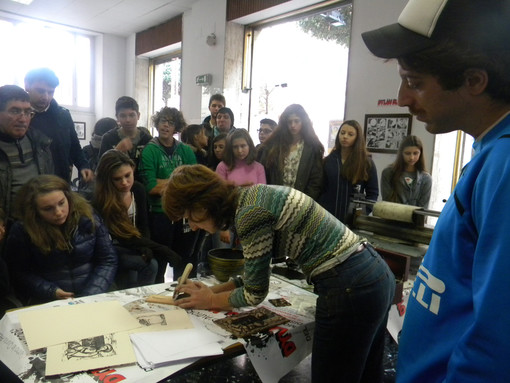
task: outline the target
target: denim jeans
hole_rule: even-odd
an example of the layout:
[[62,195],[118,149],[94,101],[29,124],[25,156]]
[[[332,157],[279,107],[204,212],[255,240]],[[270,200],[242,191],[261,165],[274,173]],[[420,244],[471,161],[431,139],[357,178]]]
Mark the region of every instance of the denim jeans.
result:
[[385,262],[369,244],[363,251],[352,255],[342,263],[333,268],[322,273],[313,278],[315,292],[318,294],[312,356],[312,381],[319,383],[331,382],[340,383],[362,382],[371,383],[383,382],[383,364],[384,336],[390,307],[393,300],[395,285],[394,276]]
[[116,278],[120,288],[127,288],[136,287],[154,284],[158,267],[158,265],[155,259],[151,259],[150,262],[146,262],[141,255],[135,252],[131,252],[126,249],[116,247],[118,255],[118,277]]

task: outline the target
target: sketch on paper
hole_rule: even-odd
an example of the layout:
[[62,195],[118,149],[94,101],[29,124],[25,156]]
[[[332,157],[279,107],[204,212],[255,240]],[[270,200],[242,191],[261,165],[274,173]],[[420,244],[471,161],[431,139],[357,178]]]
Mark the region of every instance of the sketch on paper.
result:
[[142,326],[151,326],[156,325],[167,326],[167,322],[164,314],[162,313],[148,313],[150,314],[146,314],[137,316],[137,319]]
[[76,341],[67,342],[59,345],[47,347],[46,368],[46,375],[48,376],[89,370],[112,366],[134,363],[136,358],[127,332],[118,332],[86,338]]
[[112,333],[108,335],[102,335],[90,338],[83,339],[80,341],[76,341],[68,342],[63,358],[70,359],[89,359],[106,357],[116,355],[116,350],[117,345]]

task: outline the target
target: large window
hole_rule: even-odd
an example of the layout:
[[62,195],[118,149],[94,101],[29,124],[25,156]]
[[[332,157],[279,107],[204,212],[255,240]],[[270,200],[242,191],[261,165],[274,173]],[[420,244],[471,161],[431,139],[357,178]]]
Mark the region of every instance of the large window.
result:
[[34,21],[17,21],[0,19],[0,49],[2,56],[0,63],[0,85],[15,84],[24,87],[24,76],[31,69],[41,67],[47,67],[53,70],[59,78],[60,83],[55,92],[55,98],[61,104],[76,110],[91,110],[93,105],[93,75],[92,68],[93,36],[68,30],[58,26]]
[[[461,174],[463,167],[471,160],[472,154],[472,146],[474,141],[472,137],[461,131],[456,131],[445,134],[439,134],[435,136],[432,179],[432,188],[431,199],[429,203],[429,209],[438,211],[442,211],[446,201],[450,196]],[[428,223],[435,224],[436,219],[430,219]]]
[[256,131],[262,118],[268,117],[277,121],[279,116],[288,105],[295,103],[302,104],[313,122],[315,131],[325,148],[331,148],[334,136],[344,116],[346,88],[352,9],[351,3],[312,11],[306,14],[266,24],[252,26],[246,31],[247,53],[251,53],[249,45],[253,43],[251,60],[245,57],[244,87],[251,92],[250,111],[250,132],[257,143]]
[[[152,59],[150,63],[151,81],[151,115],[158,111],[163,107],[172,107],[180,109],[181,79],[181,53],[179,51],[171,54]],[[153,128],[152,135],[157,135],[157,131]]]

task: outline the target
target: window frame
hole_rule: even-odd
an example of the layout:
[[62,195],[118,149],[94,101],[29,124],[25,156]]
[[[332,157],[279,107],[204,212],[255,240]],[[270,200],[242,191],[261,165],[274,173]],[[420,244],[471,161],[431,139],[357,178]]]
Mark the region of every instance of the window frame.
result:
[[[95,87],[96,79],[95,62],[96,56],[95,54],[97,34],[75,28],[66,27],[55,23],[41,21],[25,17],[10,17],[0,14],[0,20],[12,24],[15,28],[21,24],[25,24],[39,28],[48,28],[56,32],[63,32],[71,34],[73,38],[73,48],[77,47],[77,41],[78,37],[84,38],[88,39],[90,44],[89,51],[90,61],[89,65],[90,69],[89,94],[89,107],[81,106],[77,105],[78,97],[78,72],[77,68],[78,64],[78,60],[73,60],[72,77],[71,82],[72,92],[71,96],[72,102],[71,104],[64,101],[63,97],[59,97],[61,84],[56,89],[55,93],[55,98],[59,104],[73,111],[87,113],[95,113]],[[24,77],[26,73],[23,73],[21,77],[19,73],[14,73],[12,83],[24,88]],[[39,67],[49,66],[35,64],[27,70]],[[56,74],[60,81],[62,80],[58,72]]]

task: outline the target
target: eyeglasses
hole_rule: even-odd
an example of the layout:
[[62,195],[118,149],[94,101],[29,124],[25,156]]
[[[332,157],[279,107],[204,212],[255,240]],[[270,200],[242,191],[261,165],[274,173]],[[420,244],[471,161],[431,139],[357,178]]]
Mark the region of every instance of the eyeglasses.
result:
[[271,134],[273,131],[271,129],[267,129],[268,128],[264,129],[260,129],[256,130],[260,133],[260,132],[266,134]]
[[166,119],[162,118],[159,121],[160,124],[165,124],[165,123],[169,125],[175,126],[175,123],[171,120]]
[[17,108],[12,108],[7,111],[6,112],[6,113],[15,118],[18,118],[23,115],[24,116],[28,118],[32,118],[34,116],[35,112],[30,109],[26,109],[24,110]]

